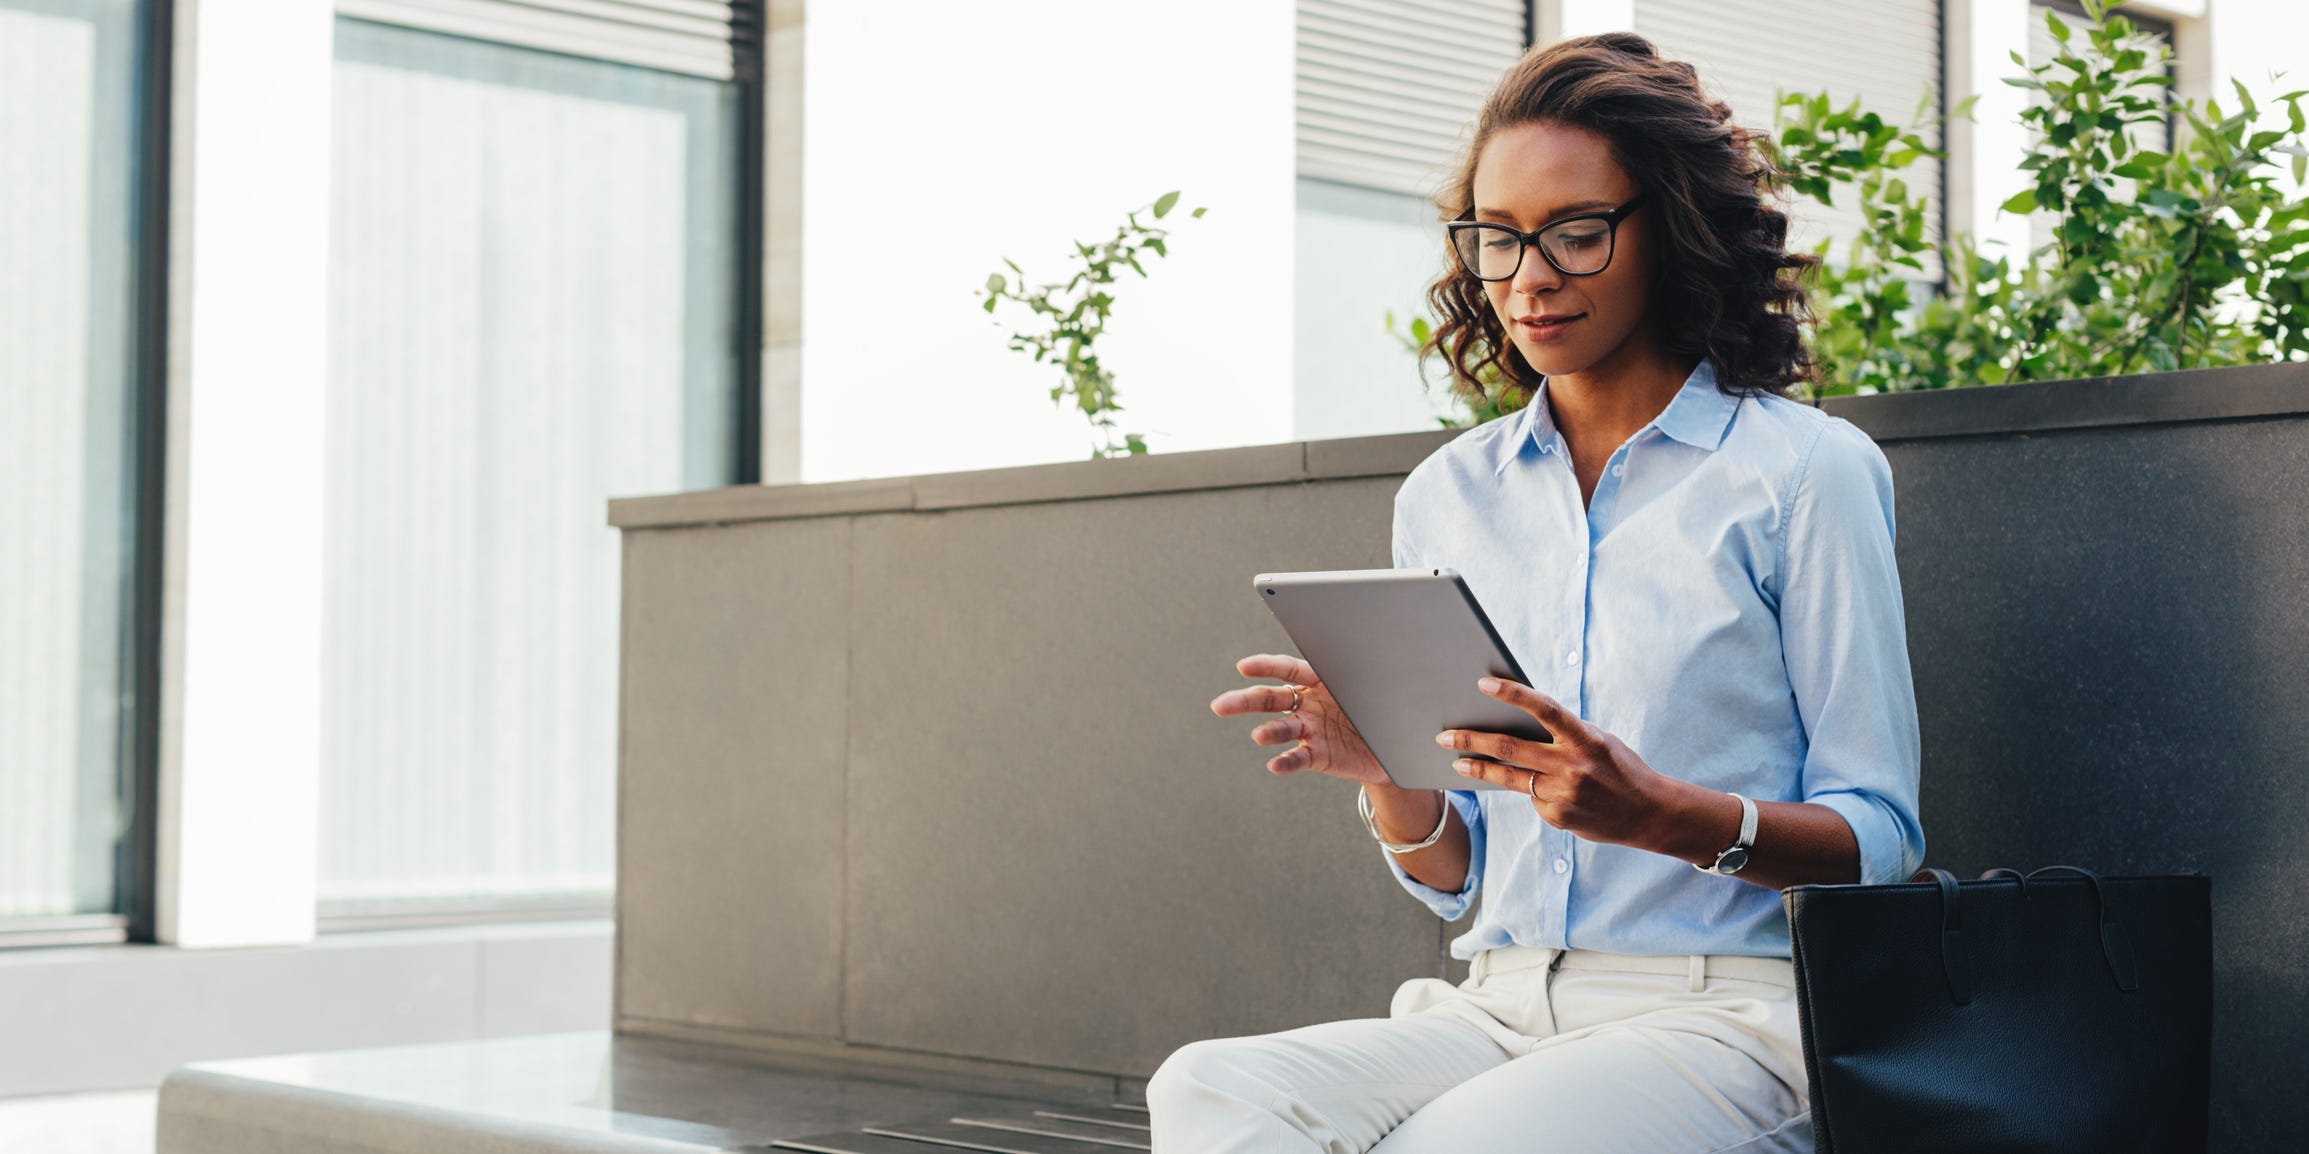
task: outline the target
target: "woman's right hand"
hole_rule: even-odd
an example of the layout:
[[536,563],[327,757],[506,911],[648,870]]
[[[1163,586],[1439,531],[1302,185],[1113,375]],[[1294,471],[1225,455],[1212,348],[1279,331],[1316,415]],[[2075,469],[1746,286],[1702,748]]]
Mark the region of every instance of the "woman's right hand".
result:
[[[1392,785],[1377,760],[1306,661],[1295,656],[1258,653],[1239,660],[1235,668],[1246,677],[1273,678],[1301,686],[1296,713],[1271,719],[1251,730],[1252,741],[1265,747],[1298,740],[1299,744],[1270,758],[1266,767],[1277,776],[1310,770],[1355,782],[1383,787]],[[1287,714],[1292,710],[1293,692],[1288,685],[1258,685],[1224,692],[1210,702],[1212,711],[1220,717],[1262,712]]]

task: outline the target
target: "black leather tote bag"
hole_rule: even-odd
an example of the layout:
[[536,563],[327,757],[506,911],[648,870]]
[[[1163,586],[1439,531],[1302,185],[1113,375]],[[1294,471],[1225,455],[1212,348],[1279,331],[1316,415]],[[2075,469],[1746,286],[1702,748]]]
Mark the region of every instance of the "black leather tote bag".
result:
[[1821,1154],[2046,1154],[2054,1152],[2203,1154],[2208,1142],[2211,999],[2210,878],[2200,875],[2105,877],[2078,867],[2050,866],[2027,875],[2001,868],[1962,883],[1944,869],[1919,871],[1915,882],[1878,885],[1798,885],[1782,891],[1788,917],[1817,1151]]

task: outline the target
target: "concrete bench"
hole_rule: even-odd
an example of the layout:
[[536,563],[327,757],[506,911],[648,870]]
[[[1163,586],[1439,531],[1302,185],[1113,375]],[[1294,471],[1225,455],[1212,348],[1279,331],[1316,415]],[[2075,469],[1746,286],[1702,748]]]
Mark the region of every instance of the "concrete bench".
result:
[[1032,1154],[1105,1154],[1148,1147],[1145,1114],[1109,1085],[1011,1081],[968,1073],[731,1051],[721,1047],[590,1033],[395,1047],[198,1064],[173,1072],[159,1092],[159,1154],[632,1154],[779,1149],[835,1154],[938,1154],[959,1148]]

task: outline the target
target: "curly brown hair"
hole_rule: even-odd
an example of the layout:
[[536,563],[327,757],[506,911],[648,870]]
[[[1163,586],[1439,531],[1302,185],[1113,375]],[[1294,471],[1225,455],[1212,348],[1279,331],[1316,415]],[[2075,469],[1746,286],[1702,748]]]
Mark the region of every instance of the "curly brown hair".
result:
[[[1652,42],[1631,32],[1575,37],[1529,51],[1504,76],[1477,116],[1473,138],[1455,174],[1433,197],[1442,221],[1472,219],[1476,159],[1497,131],[1540,120],[1592,130],[1605,137],[1661,222],[1662,254],[1649,305],[1670,353],[1713,360],[1719,389],[1735,397],[1757,391],[1787,395],[1816,374],[1802,331],[1812,320],[1801,279],[1819,259],[1785,248],[1789,217],[1777,207],[1770,164],[1753,132],[1731,122],[1729,106],[1706,96],[1690,63],[1661,58]],[[1452,368],[1451,390],[1482,412],[1495,402],[1482,383],[1488,369],[1504,399],[1526,404],[1541,378],[1508,339],[1479,282],[1445,248],[1446,272],[1427,288],[1427,300],[1440,321],[1419,349],[1420,360],[1439,353]]]

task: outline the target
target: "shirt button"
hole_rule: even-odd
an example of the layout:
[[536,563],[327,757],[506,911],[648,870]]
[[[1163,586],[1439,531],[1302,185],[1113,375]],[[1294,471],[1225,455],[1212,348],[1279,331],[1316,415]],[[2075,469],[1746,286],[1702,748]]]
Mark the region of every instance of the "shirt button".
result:
[[1620,476],[1624,475],[1625,468],[1624,463],[1612,466],[1611,471],[1614,476]]
[[1568,871],[1569,864],[1567,859],[1559,858],[1554,861],[1553,866],[1554,871],[1558,874],[1562,874]]
[[1577,664],[1579,657],[1577,650],[1565,653],[1564,663],[1568,666]]

